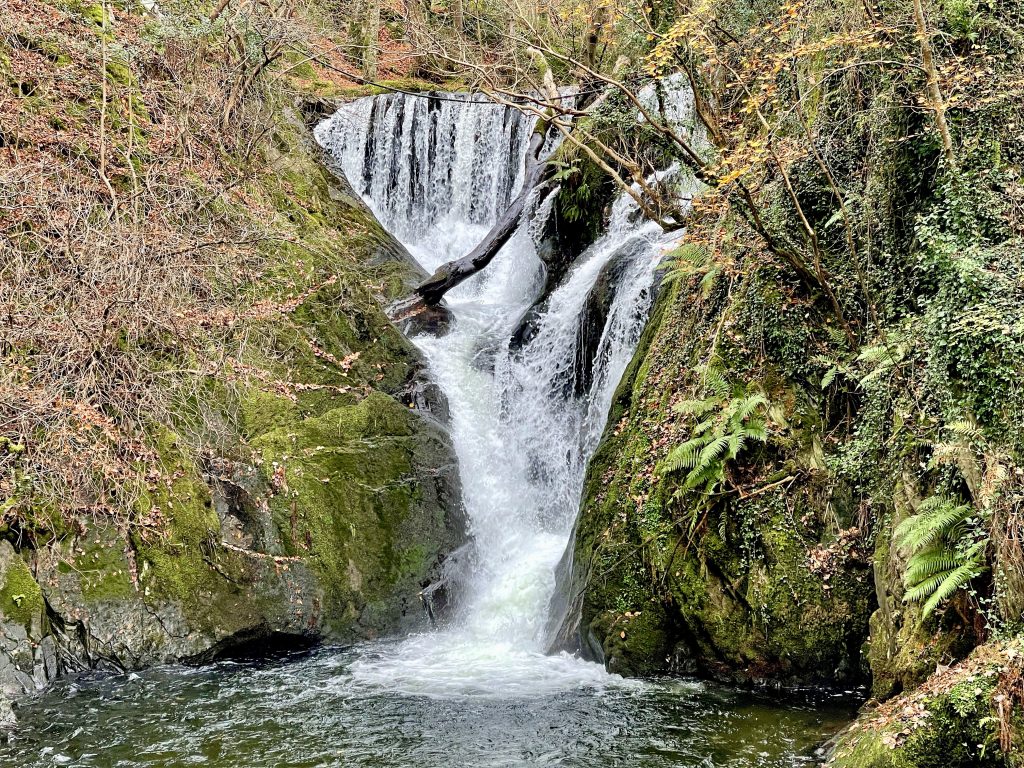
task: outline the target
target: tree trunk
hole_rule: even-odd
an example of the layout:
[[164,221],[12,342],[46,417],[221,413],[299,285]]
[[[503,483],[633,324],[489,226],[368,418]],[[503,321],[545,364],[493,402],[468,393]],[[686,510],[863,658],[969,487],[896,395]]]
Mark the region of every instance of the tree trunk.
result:
[[381,0],[367,0],[365,10],[365,16],[363,20],[363,40],[362,73],[364,78],[371,81],[376,80],[378,73],[378,52],[381,23]]
[[412,62],[410,73],[413,77],[421,75],[424,65],[424,52],[427,48],[426,29],[426,18],[422,0],[406,0],[405,4],[408,22],[406,26],[407,32],[406,39],[412,46],[411,58]]
[[587,67],[591,69],[598,69],[598,62],[597,49],[600,42],[606,19],[606,7],[600,4],[595,10],[592,17],[592,23],[587,33],[586,42],[585,59]]
[[924,66],[927,76],[930,105],[934,113],[944,153],[948,166],[955,171],[957,167],[956,159],[949,129],[945,116],[946,107],[939,85],[939,77],[934,58],[922,0],[914,0],[913,4],[918,37]]
[[520,194],[516,197],[480,243],[466,256],[444,264],[429,278],[417,288],[415,293],[429,306],[438,305],[445,293],[486,267],[515,231],[523,214],[527,200],[531,192],[547,180],[553,167],[544,162],[540,156],[544,143],[547,130],[547,121],[541,121],[533,132],[526,156],[523,186]]

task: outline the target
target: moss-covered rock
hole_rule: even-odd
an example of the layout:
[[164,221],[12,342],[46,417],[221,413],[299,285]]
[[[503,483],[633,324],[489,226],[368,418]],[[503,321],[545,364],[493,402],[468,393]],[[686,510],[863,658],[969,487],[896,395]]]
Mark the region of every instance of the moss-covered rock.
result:
[[58,666],[54,640],[49,634],[50,629],[43,592],[31,570],[26,556],[17,552],[9,542],[0,540],[0,730],[13,727],[14,719],[11,707],[14,699],[41,686],[58,674]]
[[24,560],[16,554],[8,542],[0,542],[0,607],[0,616],[5,621],[13,621],[21,625],[29,632],[38,636],[44,616],[44,605],[42,591]]
[[450,511],[457,506],[454,463],[438,467],[435,460],[450,450],[442,431],[423,422],[416,413],[384,394],[373,393],[354,405],[342,407],[272,430],[254,441],[266,482],[274,490],[268,504],[288,554],[309,561],[326,589],[327,620],[337,634],[374,634],[421,619],[417,593],[427,584],[440,556],[461,544],[461,523]]
[[[766,299],[753,280],[746,292],[728,303],[702,302],[690,286],[677,284],[661,294],[641,346],[618,391],[607,434],[590,466],[583,505],[574,538],[571,593],[582,595],[561,628],[559,643],[579,647],[626,675],[682,669],[740,681],[780,680],[792,683],[850,681],[863,677],[860,647],[866,635],[872,595],[869,561],[841,486],[824,473],[819,441],[820,421],[802,385],[771,364],[760,363],[756,374],[772,405],[777,428],[771,444],[735,470],[736,491],[720,494],[710,506],[679,490],[679,482],[658,468],[668,449],[686,437],[674,403],[702,396],[696,369],[713,353],[708,346],[724,314],[741,318],[744,303]],[[717,355],[731,354],[730,368],[740,372],[752,364],[749,350],[720,346]]]
[[1021,677],[1021,651],[1019,643],[995,643],[979,647],[966,661],[951,668],[942,666],[917,690],[894,699],[864,715],[836,739],[828,766],[838,768],[999,768],[1018,764],[1012,747],[1020,736],[1020,716],[1015,711]]

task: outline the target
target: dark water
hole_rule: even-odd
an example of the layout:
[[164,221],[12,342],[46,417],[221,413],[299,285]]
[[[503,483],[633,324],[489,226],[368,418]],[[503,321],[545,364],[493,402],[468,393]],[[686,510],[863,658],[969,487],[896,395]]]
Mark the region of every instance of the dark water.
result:
[[777,704],[756,695],[685,680],[618,686],[587,687],[536,696],[436,697],[391,692],[355,684],[347,669],[362,651],[323,649],[302,658],[254,664],[224,663],[205,669],[163,668],[142,673],[63,684],[21,705],[19,734],[0,750],[0,766],[206,766],[271,767],[355,766],[427,768],[457,766],[606,766],[781,767],[817,765],[813,748],[849,720],[855,705],[852,699],[822,695]]

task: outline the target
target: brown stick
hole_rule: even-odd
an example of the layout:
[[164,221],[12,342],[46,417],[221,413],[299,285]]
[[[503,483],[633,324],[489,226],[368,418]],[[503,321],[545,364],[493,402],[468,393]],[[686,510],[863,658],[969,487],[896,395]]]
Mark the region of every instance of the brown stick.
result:
[[220,16],[230,3],[230,0],[219,0],[218,4],[210,15],[209,20],[213,22]]

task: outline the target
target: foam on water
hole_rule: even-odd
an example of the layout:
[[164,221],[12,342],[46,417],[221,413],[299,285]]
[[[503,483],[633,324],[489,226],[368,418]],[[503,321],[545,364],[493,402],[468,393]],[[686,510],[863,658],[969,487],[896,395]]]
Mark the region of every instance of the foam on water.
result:
[[[554,568],[565,549],[576,514],[587,463],[603,431],[614,390],[636,346],[652,301],[655,271],[667,244],[659,227],[638,217],[634,199],[624,194],[614,203],[606,233],[579,257],[573,269],[546,300],[532,339],[518,350],[509,341],[526,311],[536,302],[545,282],[534,239],[551,200],[533,199],[526,220],[489,267],[447,295],[455,321],[447,336],[414,338],[427,357],[432,375],[448,398],[465,504],[477,550],[464,612],[454,627],[368,650],[350,666],[352,684],[432,696],[524,696],[585,687],[627,684],[598,665],[564,654],[545,656],[543,630],[555,583]],[[354,101],[318,127],[316,135],[385,226],[401,240],[428,271],[474,247],[521,187],[522,158],[533,123],[517,111],[475,98],[445,102],[394,94]],[[581,361],[581,329],[588,301],[601,275],[611,268],[615,291],[591,361]]]

